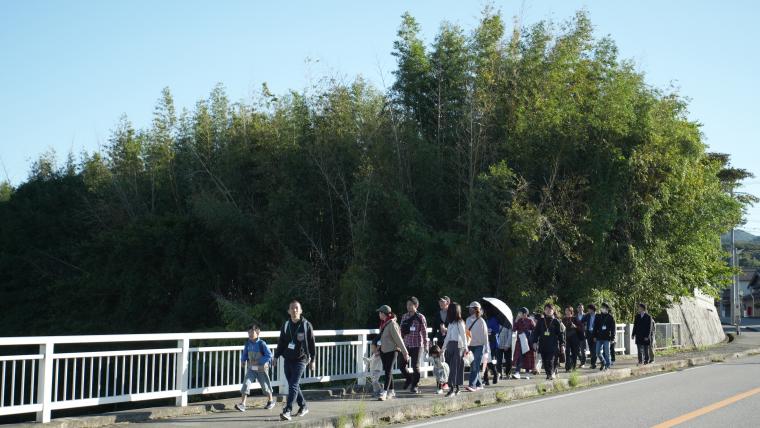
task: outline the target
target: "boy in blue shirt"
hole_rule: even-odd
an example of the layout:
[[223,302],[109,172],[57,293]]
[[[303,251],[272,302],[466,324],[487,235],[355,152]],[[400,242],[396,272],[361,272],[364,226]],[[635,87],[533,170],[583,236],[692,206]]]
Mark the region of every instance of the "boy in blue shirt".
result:
[[272,394],[272,387],[268,372],[272,358],[272,354],[265,341],[259,338],[260,328],[257,324],[252,324],[248,329],[248,337],[241,355],[241,366],[245,368],[247,367],[245,379],[241,388],[242,399],[240,403],[236,404],[235,408],[241,412],[246,411],[246,400],[252,386],[256,381],[260,384],[262,392],[268,395],[268,401],[265,407],[267,410],[272,409],[275,405]]

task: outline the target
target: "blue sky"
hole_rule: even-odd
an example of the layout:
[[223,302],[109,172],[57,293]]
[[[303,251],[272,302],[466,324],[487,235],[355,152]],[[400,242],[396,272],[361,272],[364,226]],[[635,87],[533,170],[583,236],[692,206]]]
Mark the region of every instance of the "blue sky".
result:
[[[381,86],[391,82],[394,60],[390,53],[402,12],[409,10],[420,22],[429,41],[444,19],[470,29],[475,27],[484,1],[327,1],[313,2],[197,1],[4,1],[0,2],[0,159],[14,185],[26,179],[30,163],[41,153],[53,147],[62,158],[68,152],[94,151],[105,142],[120,115],[125,112],[137,127],[149,126],[153,107],[163,87],[170,86],[178,106],[192,108],[196,100],[206,95],[218,81],[224,84],[232,100],[249,100],[265,81],[274,92],[303,88],[323,75],[363,76]],[[673,83],[691,101],[690,117],[702,123],[709,150],[730,153],[735,166],[747,168],[759,176],[742,189],[760,196],[760,139],[757,127],[760,110],[760,25],[760,1],[613,1],[493,1],[508,20],[517,15],[525,25],[545,19],[564,20],[581,8],[587,8],[599,36],[610,34],[618,44],[622,57],[633,59],[650,84],[664,88]],[[760,235],[760,206],[750,210],[746,229]]]

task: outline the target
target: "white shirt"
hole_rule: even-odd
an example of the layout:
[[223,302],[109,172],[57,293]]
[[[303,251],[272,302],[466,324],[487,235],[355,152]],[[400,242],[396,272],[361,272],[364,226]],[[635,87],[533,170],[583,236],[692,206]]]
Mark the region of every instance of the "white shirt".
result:
[[458,349],[463,349],[467,347],[466,329],[465,325],[463,321],[450,323],[444,340],[443,347],[444,351],[446,349],[448,342],[458,342]]
[[470,329],[471,336],[471,340],[468,346],[485,346],[488,342],[488,335],[487,326],[485,320],[481,317],[471,316],[467,318],[466,324],[466,328]]

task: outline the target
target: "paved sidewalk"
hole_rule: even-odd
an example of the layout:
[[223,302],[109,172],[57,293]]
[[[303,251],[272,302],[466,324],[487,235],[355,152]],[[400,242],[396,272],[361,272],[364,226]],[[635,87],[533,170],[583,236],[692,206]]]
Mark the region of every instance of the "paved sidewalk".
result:
[[[658,357],[655,363],[645,366],[636,366],[634,356],[618,356],[616,364],[609,372],[586,369],[580,369],[571,386],[569,374],[560,371],[560,379],[546,382],[543,375],[533,377],[529,380],[508,380],[474,393],[461,392],[457,397],[446,398],[434,394],[434,386],[422,385],[422,393],[418,395],[400,391],[396,399],[380,402],[362,394],[333,397],[326,391],[320,392],[324,399],[309,401],[310,412],[306,417],[295,419],[288,423],[279,421],[280,404],[271,411],[263,410],[263,401],[258,398],[248,403],[255,406],[243,414],[233,409],[236,399],[223,400],[193,404],[185,408],[163,407],[116,412],[103,415],[57,419],[47,426],[64,427],[127,426],[131,428],[159,427],[164,426],[201,427],[218,426],[231,428],[241,426],[271,427],[335,427],[365,426],[400,422],[429,417],[466,409],[563,391],[577,387],[591,386],[624,379],[752,355],[760,353],[760,333],[743,333],[736,340],[705,349]],[[35,424],[19,424],[14,427],[29,426],[40,426]]]

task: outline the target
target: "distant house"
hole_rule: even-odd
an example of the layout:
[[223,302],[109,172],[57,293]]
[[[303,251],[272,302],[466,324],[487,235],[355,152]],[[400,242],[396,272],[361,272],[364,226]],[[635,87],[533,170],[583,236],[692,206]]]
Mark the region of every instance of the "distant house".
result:
[[[754,268],[742,268],[742,272],[739,276],[739,292],[742,297],[742,317],[760,317],[760,269]],[[727,324],[731,323],[730,313],[731,307],[730,303],[731,287],[722,290],[720,300],[715,302],[722,323]]]

